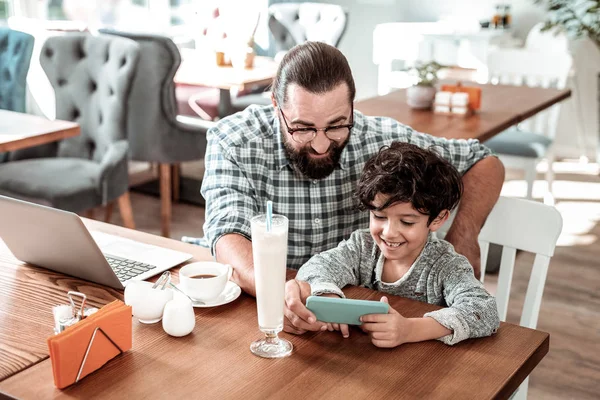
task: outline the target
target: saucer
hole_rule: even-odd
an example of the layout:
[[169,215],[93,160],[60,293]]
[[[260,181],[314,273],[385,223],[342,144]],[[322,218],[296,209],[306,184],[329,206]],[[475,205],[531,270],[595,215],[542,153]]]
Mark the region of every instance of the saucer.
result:
[[[222,305],[227,304],[235,300],[240,296],[241,292],[241,288],[234,282],[228,281],[223,291],[220,295],[213,299],[205,302],[197,301],[192,302],[193,307],[201,308],[205,308],[214,307]],[[182,294],[175,292],[174,294],[177,296],[183,296]]]

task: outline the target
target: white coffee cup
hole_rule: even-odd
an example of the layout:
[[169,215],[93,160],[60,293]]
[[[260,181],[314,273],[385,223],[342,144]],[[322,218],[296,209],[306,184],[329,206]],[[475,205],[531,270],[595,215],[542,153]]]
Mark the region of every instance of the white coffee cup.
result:
[[212,300],[219,296],[223,291],[228,281],[232,277],[233,270],[231,266],[214,262],[196,262],[183,266],[179,272],[180,289],[189,296],[195,300],[199,300],[204,302]]

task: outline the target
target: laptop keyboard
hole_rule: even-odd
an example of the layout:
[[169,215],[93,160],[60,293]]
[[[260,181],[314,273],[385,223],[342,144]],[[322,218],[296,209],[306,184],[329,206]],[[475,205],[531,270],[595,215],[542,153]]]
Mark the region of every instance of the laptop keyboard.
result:
[[124,282],[152,269],[156,268],[156,266],[144,263],[122,258],[111,256],[105,254],[105,257],[120,281]]

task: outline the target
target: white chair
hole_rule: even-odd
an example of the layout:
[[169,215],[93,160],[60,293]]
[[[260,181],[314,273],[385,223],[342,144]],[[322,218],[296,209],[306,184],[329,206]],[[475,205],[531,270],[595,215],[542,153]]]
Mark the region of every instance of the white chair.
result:
[[[549,31],[541,32],[545,23],[541,22],[532,27],[527,36],[525,43],[525,48],[535,51],[540,51],[558,53],[570,53],[569,43],[569,39],[563,31]],[[587,162],[585,139],[583,124],[584,119],[582,114],[580,92],[576,67],[573,65],[569,74],[567,85],[572,88],[572,100],[568,102],[571,108],[572,119],[574,123],[577,140],[580,151],[580,160]],[[572,132],[567,133],[572,137]]]
[[[557,241],[562,229],[562,217],[555,207],[524,199],[500,197],[488,217],[479,235],[479,243],[481,251],[481,282],[484,282],[486,265],[490,244],[503,246],[497,286],[496,297],[499,316],[501,321],[506,320],[510,292],[517,250],[527,251],[535,254],[534,264],[529,280],[525,299],[520,321],[521,326],[536,329],[550,258],[553,256]],[[514,395],[512,399],[526,399],[528,383],[527,377]],[[454,215],[448,221],[439,231],[439,236],[444,236],[452,222]]]
[[[520,322],[520,326],[536,329],[541,302],[550,260],[553,255],[557,241],[562,229],[562,217],[555,207],[532,201],[514,198],[500,197],[489,216],[479,236],[482,265],[482,282],[485,274],[485,264],[490,243],[503,246],[496,296],[499,316],[502,321],[506,320],[507,311],[516,253],[517,250],[527,251],[535,254],[533,268],[530,276]],[[514,395],[513,399],[526,399],[529,378],[526,378]]]
[[407,88],[416,83],[416,78],[405,71],[398,71],[393,68],[394,62],[400,62],[404,68],[414,65],[419,60],[423,60],[420,50],[425,37],[410,27],[408,24],[398,23],[378,24],[373,31],[373,61],[378,67],[378,95],[384,95],[388,93],[393,89],[400,89]]
[[[506,166],[512,168],[524,169],[527,186],[526,198],[531,199],[536,172],[536,166],[542,159],[546,158],[548,165],[546,177],[548,184],[548,193],[552,193],[553,170],[552,165],[554,159],[551,148],[556,132],[557,122],[560,110],[560,102],[549,109],[534,116],[516,127],[503,132],[484,143],[498,154]],[[572,57],[566,52],[559,53],[544,51],[535,51],[527,49],[499,49],[489,54],[488,59],[489,81],[494,84],[503,84],[562,89],[566,83],[572,63]]]

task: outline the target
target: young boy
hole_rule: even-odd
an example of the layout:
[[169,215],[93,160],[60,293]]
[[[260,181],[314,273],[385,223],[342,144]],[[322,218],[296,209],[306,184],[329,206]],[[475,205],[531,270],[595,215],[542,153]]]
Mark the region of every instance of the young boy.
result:
[[[452,245],[431,235],[439,229],[459,202],[462,191],[461,177],[454,167],[434,152],[406,143],[395,142],[389,147],[385,147],[367,163],[357,187],[356,194],[362,208],[370,211],[369,229],[355,231],[348,240],[341,242],[338,247],[314,256],[299,269],[296,279],[299,285],[311,286],[303,292],[315,295],[337,295],[344,298],[341,288],[347,285],[363,286],[391,294],[448,307],[426,314],[421,318],[406,318],[390,307],[389,314],[362,316],[362,329],[370,335],[373,344],[379,347],[394,347],[404,343],[438,339],[447,344],[452,345],[469,338],[489,336],[497,330],[499,321],[495,300],[475,277],[471,266],[465,257],[456,253]],[[348,326],[329,323],[329,329],[341,330],[345,337],[349,335]]]

